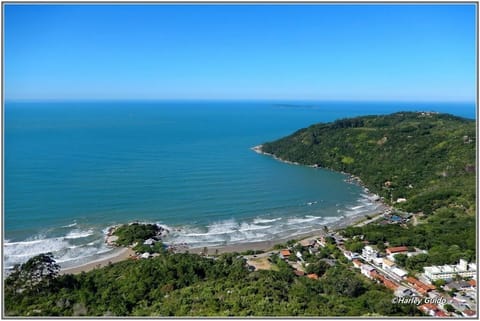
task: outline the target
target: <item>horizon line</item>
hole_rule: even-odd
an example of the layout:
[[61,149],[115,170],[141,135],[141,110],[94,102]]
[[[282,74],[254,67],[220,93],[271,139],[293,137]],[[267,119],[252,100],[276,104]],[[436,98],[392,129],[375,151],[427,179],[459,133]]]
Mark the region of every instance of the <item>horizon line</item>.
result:
[[212,102],[239,102],[244,101],[257,102],[255,101],[266,102],[270,101],[273,102],[346,102],[369,103],[454,103],[477,104],[477,100],[438,100],[420,99],[416,100],[412,99],[406,99],[402,100],[396,99],[332,99],[310,98],[15,98],[13,99],[4,99],[3,104],[7,103],[28,102],[165,102],[184,101],[191,102],[195,101]]

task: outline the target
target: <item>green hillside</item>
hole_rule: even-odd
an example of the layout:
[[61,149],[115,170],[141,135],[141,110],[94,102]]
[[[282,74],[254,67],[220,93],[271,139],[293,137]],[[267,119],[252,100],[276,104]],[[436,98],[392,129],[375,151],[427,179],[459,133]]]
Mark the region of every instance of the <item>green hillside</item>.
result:
[[413,212],[423,212],[428,215],[441,207],[455,207],[468,214],[475,214],[475,164],[476,130],[474,121],[446,114],[407,112],[400,112],[394,114],[378,116],[368,116],[338,120],[334,122],[317,124],[300,130],[289,136],[273,142],[263,144],[262,148],[264,152],[273,154],[282,159],[346,172],[360,177],[364,184],[373,192],[385,198],[386,202],[395,203],[398,199],[405,198],[406,202],[396,204],[396,207]]

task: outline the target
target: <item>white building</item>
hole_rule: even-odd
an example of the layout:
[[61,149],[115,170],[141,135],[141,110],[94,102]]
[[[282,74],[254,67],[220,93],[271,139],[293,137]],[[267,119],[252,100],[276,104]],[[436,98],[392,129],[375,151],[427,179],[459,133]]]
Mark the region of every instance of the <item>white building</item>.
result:
[[458,275],[461,277],[473,277],[476,275],[477,267],[475,263],[468,264],[467,260],[460,259],[460,262],[456,265],[450,265],[436,266],[424,267],[424,274],[429,280],[434,281],[440,279],[446,280],[447,279],[451,279]]
[[375,270],[375,268],[367,264],[363,264],[361,267],[361,273],[367,277],[371,279],[372,278],[371,273],[371,272]]
[[370,262],[376,258],[378,257],[378,251],[374,250],[371,246],[365,246],[362,251],[362,258],[369,262]]
[[402,278],[408,275],[408,272],[404,270],[397,267],[393,267],[395,268],[391,269],[392,272],[401,278]]
[[343,253],[345,257],[349,260],[357,259],[361,257],[360,256],[358,253],[355,252],[345,251]]

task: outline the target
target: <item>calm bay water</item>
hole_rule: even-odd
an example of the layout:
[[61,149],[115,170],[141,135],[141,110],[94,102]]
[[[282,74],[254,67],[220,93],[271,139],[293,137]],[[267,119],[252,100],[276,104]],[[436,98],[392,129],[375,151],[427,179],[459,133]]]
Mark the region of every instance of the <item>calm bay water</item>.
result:
[[475,106],[471,104],[382,103],[280,102],[80,102],[28,103],[10,102],[5,105],[5,204],[4,215],[5,223],[4,262],[7,267],[40,253],[51,251],[64,266],[111,252],[103,243],[105,229],[110,225],[135,221],[156,222],[167,226],[173,231],[166,242],[200,246],[272,239],[317,229],[325,224],[362,211],[369,212],[375,206],[359,186],[345,183],[343,175],[324,170],[286,164],[251,151],[250,147],[284,136],[309,125],[357,115],[382,114],[404,110],[422,110],[446,112],[470,118],[475,118]]

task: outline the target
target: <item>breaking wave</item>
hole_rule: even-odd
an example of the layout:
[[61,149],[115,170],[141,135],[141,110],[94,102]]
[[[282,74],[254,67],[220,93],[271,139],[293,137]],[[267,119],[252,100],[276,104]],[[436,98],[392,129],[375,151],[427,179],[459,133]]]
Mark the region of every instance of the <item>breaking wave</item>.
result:
[[[276,209],[268,213],[251,218],[237,219],[233,218],[214,222],[206,225],[191,225],[169,226],[167,222],[153,222],[170,231],[163,240],[168,245],[184,244],[190,247],[218,246],[230,244],[269,241],[290,238],[321,230],[326,225],[330,226],[357,216],[362,216],[377,211],[382,204],[373,201],[371,196],[365,194],[353,204],[342,205],[338,204],[329,208],[325,208],[319,205],[308,207],[310,211],[306,212],[294,208]],[[52,252],[57,262],[64,268],[94,260],[112,253],[113,249],[107,246],[104,241],[109,226],[99,226],[81,227],[76,222],[52,231],[45,232],[29,239],[16,241],[6,240],[4,244],[4,265],[6,269],[11,268],[14,264],[23,263],[33,256],[43,253]]]

